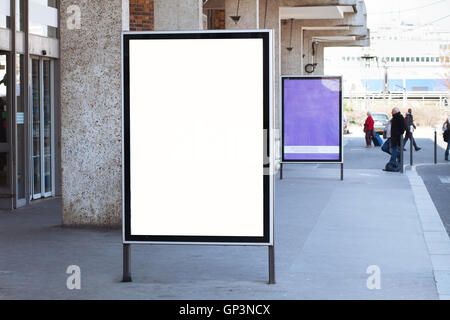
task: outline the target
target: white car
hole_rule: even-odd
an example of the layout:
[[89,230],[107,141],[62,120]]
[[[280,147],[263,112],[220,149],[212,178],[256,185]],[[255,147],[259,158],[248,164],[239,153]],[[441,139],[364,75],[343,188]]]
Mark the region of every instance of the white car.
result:
[[374,121],[374,131],[379,134],[383,134],[384,129],[388,123],[389,122],[389,118],[388,114],[384,113],[374,113],[373,112],[372,117]]

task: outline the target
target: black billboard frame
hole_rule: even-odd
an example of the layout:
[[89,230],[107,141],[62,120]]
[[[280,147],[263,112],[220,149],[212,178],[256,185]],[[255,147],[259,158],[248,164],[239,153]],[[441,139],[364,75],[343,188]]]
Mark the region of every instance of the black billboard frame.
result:
[[[281,85],[281,150],[280,173],[280,180],[284,179],[283,178],[283,164],[303,164],[307,163],[316,164],[320,163],[331,164],[340,164],[340,179],[343,180],[344,178],[344,167],[343,132],[343,77],[341,76],[312,75],[308,76],[302,75],[288,75],[286,76],[281,76],[280,87]],[[339,79],[339,101],[340,105],[339,116],[339,126],[340,130],[339,145],[339,160],[321,160],[317,159],[299,160],[286,159],[284,150],[285,132],[284,110],[285,106],[284,91],[285,80],[306,80],[306,79],[310,80],[315,79]]]
[[[134,32],[122,32],[122,73],[123,151],[123,224],[122,228],[123,240],[123,282],[131,282],[131,244],[168,245],[223,245],[246,246],[268,246],[269,260],[269,284],[275,284],[274,253],[274,222],[273,212],[274,208],[273,191],[273,162],[271,154],[273,150],[272,141],[272,107],[273,87],[272,83],[273,37],[273,30],[216,30],[212,31]],[[263,128],[266,133],[264,137],[265,152],[264,159],[269,158],[269,163],[263,163],[264,169],[263,183],[264,187],[263,222],[263,237],[235,236],[199,236],[131,235],[131,195],[130,172],[130,57],[129,47],[130,40],[151,40],[155,39],[263,39],[263,45],[263,116]],[[268,169],[271,174],[266,174]]]

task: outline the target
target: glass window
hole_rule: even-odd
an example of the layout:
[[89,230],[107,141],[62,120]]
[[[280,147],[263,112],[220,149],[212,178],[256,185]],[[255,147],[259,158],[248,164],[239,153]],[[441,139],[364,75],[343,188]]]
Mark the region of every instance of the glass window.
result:
[[44,187],[45,193],[52,192],[52,117],[51,106],[52,102],[51,95],[52,95],[51,88],[51,68],[50,61],[44,59],[43,64],[43,128],[44,132],[42,133],[43,137],[43,145],[44,165],[43,163],[44,171]]
[[435,60],[435,58],[433,57],[431,57],[431,62],[434,62]]
[[24,112],[23,89],[23,79],[24,63],[24,59],[23,55],[16,55],[16,100],[17,110],[16,114],[17,134],[17,199],[25,199],[25,147],[24,122]]
[[7,143],[7,120],[8,90],[8,84],[7,55],[3,52],[0,56],[0,143]]
[[406,62],[410,62],[410,58],[408,57],[406,57]]
[[1,0],[0,3],[0,28],[10,28],[10,1],[5,0]]
[[[0,117],[1,115],[0,124],[0,143],[5,144],[7,143],[7,122],[8,100],[8,87],[9,83],[7,75],[10,70],[8,70],[8,63],[7,54],[1,52],[0,57]],[[2,152],[0,155],[0,195],[10,194],[8,179],[8,153]]]
[[57,37],[58,17],[57,0],[29,0],[29,23],[30,33],[47,37],[51,37],[53,38]]
[[435,58],[436,62],[439,62],[441,60],[439,59],[441,58],[437,57]]
[[400,57],[396,57],[396,62],[400,62]]
[[405,57],[401,57],[401,62],[405,62]]
[[16,0],[16,30],[18,31],[22,31],[23,21],[23,13],[22,8],[23,10],[22,1],[24,0]]
[[33,177],[33,194],[40,194],[41,192],[41,147],[41,140],[40,131],[41,121],[40,112],[41,108],[40,97],[40,69],[39,60],[32,59],[32,77],[31,75],[32,83],[31,101],[32,103],[32,119],[33,123],[32,128],[32,155]]
[[425,58],[423,57],[421,57],[421,62],[425,62]]
[[430,62],[430,57],[426,57],[426,62]]

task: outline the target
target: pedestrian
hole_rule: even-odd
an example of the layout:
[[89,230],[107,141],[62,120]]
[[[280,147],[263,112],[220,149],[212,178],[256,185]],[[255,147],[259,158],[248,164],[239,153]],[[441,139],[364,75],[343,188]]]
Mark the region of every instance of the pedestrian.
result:
[[443,137],[445,142],[447,142],[447,147],[445,153],[445,161],[449,161],[450,145],[450,116],[448,116],[448,118],[446,122],[444,124],[442,130],[443,128]]
[[391,121],[391,156],[390,160],[386,166],[385,171],[394,171],[398,172],[401,168],[400,169],[401,164],[399,163],[400,147],[400,143],[401,137],[405,131],[405,120],[398,107],[392,108],[392,115],[393,117]]
[[366,148],[371,148],[372,139],[373,135],[374,125],[374,121],[371,115],[371,113],[369,110],[367,113],[367,117],[364,124],[364,128],[366,144]]
[[[411,108],[409,108],[407,113],[406,114],[405,118],[406,130],[404,142],[404,146],[402,147],[406,146],[408,139],[412,139],[411,140],[415,149],[415,151],[417,151],[421,150],[421,148],[417,146],[417,145],[413,136],[413,131],[410,129],[412,128],[416,129],[414,122]],[[405,147],[404,150],[406,151]]]

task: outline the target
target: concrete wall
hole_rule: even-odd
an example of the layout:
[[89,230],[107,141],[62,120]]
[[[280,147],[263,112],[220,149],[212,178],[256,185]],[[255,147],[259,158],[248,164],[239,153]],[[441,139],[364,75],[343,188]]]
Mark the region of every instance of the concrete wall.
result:
[[[61,0],[61,40],[60,44],[61,68],[61,154],[63,209],[63,225],[120,225],[122,209],[121,158],[121,42],[122,20],[122,0],[109,0],[106,7],[103,1],[81,0]],[[65,22],[67,18],[67,8],[71,5],[78,5],[81,10],[81,30],[68,30]]]
[[[302,75],[302,54],[303,50],[302,45],[302,39],[301,28],[302,26],[300,20],[293,20],[292,27],[292,41],[291,38],[291,20],[282,20],[281,23],[281,75]],[[286,50],[289,46],[293,47],[291,51]]]
[[168,31],[173,30],[199,30],[203,29],[203,7],[202,0],[154,0],[154,30],[166,30]]
[[225,15],[226,29],[259,29],[259,0],[240,0],[240,3],[238,13],[240,17],[239,21],[236,24],[229,16],[236,16],[238,0],[225,0]]

